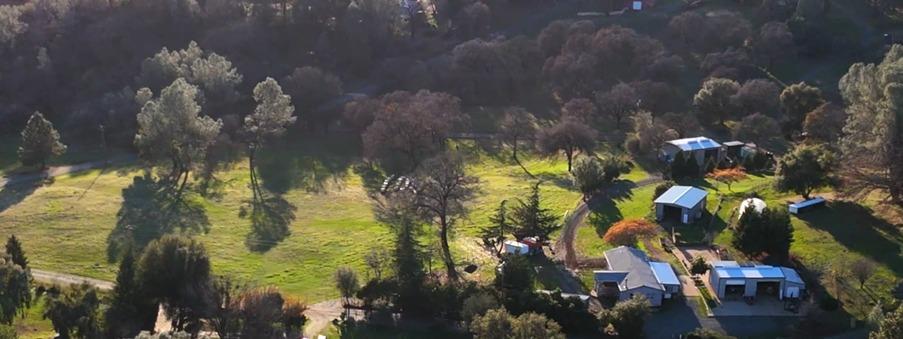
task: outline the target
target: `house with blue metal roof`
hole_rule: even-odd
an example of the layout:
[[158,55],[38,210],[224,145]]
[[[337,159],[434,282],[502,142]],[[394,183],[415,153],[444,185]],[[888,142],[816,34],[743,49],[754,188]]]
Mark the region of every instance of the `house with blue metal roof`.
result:
[[705,168],[709,162],[716,164],[720,163],[725,156],[726,150],[721,144],[707,137],[694,137],[692,138],[686,138],[667,141],[661,146],[659,157],[664,161],[668,163],[674,160],[678,153],[683,153],[684,158],[695,158],[700,168]]
[[734,261],[720,261],[713,263],[709,275],[709,281],[716,295],[723,300],[737,299],[747,297],[758,297],[771,296],[782,300],[786,298],[800,298],[801,294],[805,289],[805,284],[799,275],[794,269],[786,267],[755,264],[749,265],[741,265]]
[[594,271],[595,290],[597,297],[603,298],[607,297],[614,298],[619,301],[627,300],[642,294],[653,306],[661,306],[664,299],[670,299],[680,292],[680,282],[669,263],[650,261],[643,251],[629,247],[621,246],[604,252],[604,255],[608,266],[607,270]]
[[694,222],[703,215],[706,207],[706,203],[707,191],[702,189],[690,186],[674,186],[655,199],[656,218],[659,222],[668,219],[676,219],[685,224],[690,224]]

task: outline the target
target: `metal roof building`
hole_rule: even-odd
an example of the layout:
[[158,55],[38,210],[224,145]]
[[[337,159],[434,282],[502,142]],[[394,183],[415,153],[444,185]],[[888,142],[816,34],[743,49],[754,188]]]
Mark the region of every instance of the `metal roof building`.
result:
[[684,151],[692,151],[714,149],[720,149],[722,145],[709,138],[705,137],[694,137],[692,138],[688,138],[672,140],[665,142],[669,144],[676,146],[680,149]]
[[660,221],[670,216],[677,216],[682,223],[686,224],[690,224],[700,217],[705,209],[707,193],[705,190],[690,186],[673,186],[667,191],[655,199],[656,215],[656,219]]
[[724,147],[716,141],[706,137],[695,137],[672,140],[666,142],[661,146],[659,158],[668,163],[672,162],[679,153],[683,155],[685,159],[691,158],[695,159],[700,167],[704,168],[709,164],[717,164],[722,161],[726,153]]
[[793,269],[788,267],[764,265],[741,265],[733,261],[719,261],[712,264],[709,279],[714,292],[719,298],[726,299],[745,297],[772,296],[782,299],[789,297],[794,298],[800,297],[801,291],[805,290],[805,285],[798,273]]

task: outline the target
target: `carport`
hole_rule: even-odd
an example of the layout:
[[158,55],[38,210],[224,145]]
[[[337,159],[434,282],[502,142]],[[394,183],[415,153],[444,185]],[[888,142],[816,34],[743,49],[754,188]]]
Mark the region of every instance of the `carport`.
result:
[[676,217],[682,224],[691,224],[701,217],[705,209],[706,203],[707,192],[702,189],[690,186],[674,186],[660,196],[656,198],[655,202],[656,214],[656,219],[660,221]]

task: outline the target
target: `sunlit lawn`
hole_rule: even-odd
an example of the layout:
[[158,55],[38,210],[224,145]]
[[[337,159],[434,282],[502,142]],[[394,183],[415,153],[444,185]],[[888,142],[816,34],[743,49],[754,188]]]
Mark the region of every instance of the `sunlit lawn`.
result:
[[[194,193],[188,195],[187,199],[200,203],[210,224],[209,231],[191,233],[205,244],[212,259],[215,273],[233,275],[253,284],[278,286],[284,291],[312,302],[337,297],[331,280],[337,267],[349,266],[364,274],[363,256],[374,246],[389,247],[393,237],[388,227],[376,222],[361,179],[349,168],[357,159],[351,150],[335,150],[333,145],[299,143],[281,148],[268,157],[280,160],[269,163],[262,161],[261,178],[274,189],[285,189],[283,197],[296,207],[295,218],[289,227],[290,235],[264,252],[249,249],[247,239],[251,229],[251,220],[239,216],[249,197],[247,165],[242,163],[217,175],[221,182],[213,196],[206,198]],[[15,234],[21,238],[33,267],[109,280],[115,278],[116,264],[107,261],[108,237],[116,226],[123,199],[123,192],[143,171],[128,167],[104,172],[96,170],[58,177],[51,183],[36,188],[6,189],[0,193],[0,234]],[[470,171],[481,179],[482,192],[472,206],[472,212],[468,218],[461,220],[455,236],[458,241],[453,248],[459,261],[474,257],[473,246],[462,246],[462,241],[472,241],[501,200],[524,198],[533,183],[516,164],[508,164],[483,154],[470,167]],[[581,195],[569,190],[564,161],[530,158],[524,163],[534,174],[546,179],[541,187],[546,206],[561,216],[575,205]],[[423,245],[430,245],[434,228],[428,227]],[[314,148],[323,148],[329,155],[317,154]]]

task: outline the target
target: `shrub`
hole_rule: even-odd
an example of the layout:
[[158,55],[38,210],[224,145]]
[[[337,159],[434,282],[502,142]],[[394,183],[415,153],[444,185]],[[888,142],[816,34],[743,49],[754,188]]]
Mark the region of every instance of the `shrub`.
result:
[[640,238],[649,238],[655,236],[658,232],[659,228],[655,225],[645,220],[639,219],[634,219],[630,220],[624,220],[614,224],[605,234],[603,239],[610,244],[618,246],[634,246]]

